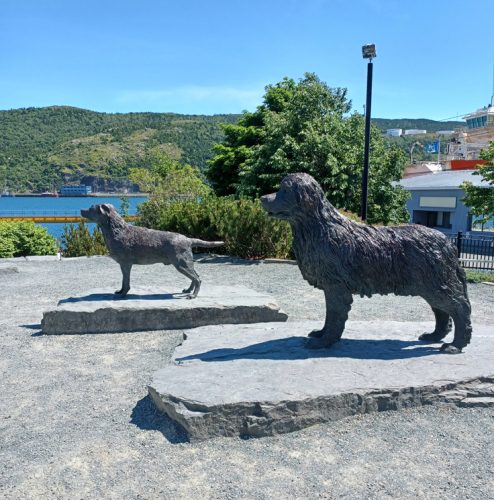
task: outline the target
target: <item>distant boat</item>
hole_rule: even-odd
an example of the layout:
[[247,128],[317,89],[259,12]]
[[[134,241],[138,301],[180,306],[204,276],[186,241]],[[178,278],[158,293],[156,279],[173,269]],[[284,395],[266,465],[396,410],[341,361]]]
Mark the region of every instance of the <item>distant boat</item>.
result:
[[15,194],[12,192],[10,192],[6,190],[4,191],[0,194],[1,197],[15,197]]
[[56,192],[51,192],[47,191],[42,193],[38,196],[45,197],[59,197],[59,194]]

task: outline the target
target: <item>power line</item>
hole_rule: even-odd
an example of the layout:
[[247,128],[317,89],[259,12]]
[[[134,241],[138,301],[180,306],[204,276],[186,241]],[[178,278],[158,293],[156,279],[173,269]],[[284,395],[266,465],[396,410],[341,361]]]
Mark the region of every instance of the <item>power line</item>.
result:
[[448,121],[453,119],[456,118],[462,117],[470,113],[468,112],[460,114],[450,117],[444,119],[436,120],[439,121]]

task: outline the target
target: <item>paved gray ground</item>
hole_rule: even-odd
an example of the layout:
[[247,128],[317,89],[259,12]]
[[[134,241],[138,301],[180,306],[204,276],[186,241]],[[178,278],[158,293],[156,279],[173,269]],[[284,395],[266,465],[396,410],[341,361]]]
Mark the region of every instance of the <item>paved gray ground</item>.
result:
[[[73,336],[40,336],[38,332],[42,311],[66,296],[80,294],[93,286],[115,288],[120,280],[119,266],[104,257],[56,262],[16,262],[19,272],[0,275],[0,497],[5,498],[218,498],[280,498],[287,497],[334,498],[494,498],[494,410],[435,407],[397,413],[391,412],[354,417],[277,437],[245,441],[234,438],[217,439],[197,444],[183,443],[183,435],[155,411],[145,391],[153,372],[169,360],[179,333],[163,332]],[[292,320],[324,318],[323,294],[310,288],[302,279],[296,266],[277,264],[243,264],[221,260],[196,264],[204,283],[239,283],[274,295]],[[356,299],[350,319],[431,320],[431,314],[421,299],[388,297]],[[183,287],[187,282],[170,267],[136,267],[133,274],[134,283]],[[476,323],[493,322],[494,287],[476,285],[469,287]]]

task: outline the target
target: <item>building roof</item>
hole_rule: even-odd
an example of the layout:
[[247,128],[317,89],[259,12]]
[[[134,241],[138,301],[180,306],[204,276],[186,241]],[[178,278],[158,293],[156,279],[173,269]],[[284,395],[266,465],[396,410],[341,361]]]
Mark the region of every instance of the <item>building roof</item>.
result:
[[483,108],[477,110],[462,117],[465,120],[489,114],[494,114],[494,106],[490,105]]
[[474,186],[485,187],[492,187],[490,184],[483,180],[480,175],[473,175],[476,170],[459,170],[457,171],[449,170],[410,177],[402,180],[397,183],[405,189],[410,191],[419,190],[435,190],[458,189],[463,182],[467,181],[471,182]]

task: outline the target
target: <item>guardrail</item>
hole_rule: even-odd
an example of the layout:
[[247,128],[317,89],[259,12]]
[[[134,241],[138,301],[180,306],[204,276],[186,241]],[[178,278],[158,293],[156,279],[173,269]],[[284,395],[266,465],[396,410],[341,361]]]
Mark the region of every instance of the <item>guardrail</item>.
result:
[[[70,210],[0,210],[0,218],[16,216],[25,216],[29,217],[36,216],[62,216],[81,217],[80,209],[74,209]],[[133,216],[137,214],[135,212],[128,214]]]

